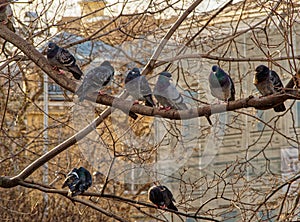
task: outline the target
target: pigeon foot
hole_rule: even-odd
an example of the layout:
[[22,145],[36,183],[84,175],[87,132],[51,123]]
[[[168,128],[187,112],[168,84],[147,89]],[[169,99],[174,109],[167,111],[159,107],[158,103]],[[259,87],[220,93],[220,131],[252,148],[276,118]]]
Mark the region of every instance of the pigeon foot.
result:
[[100,90],[98,93],[100,95],[106,95],[106,93],[105,92]]

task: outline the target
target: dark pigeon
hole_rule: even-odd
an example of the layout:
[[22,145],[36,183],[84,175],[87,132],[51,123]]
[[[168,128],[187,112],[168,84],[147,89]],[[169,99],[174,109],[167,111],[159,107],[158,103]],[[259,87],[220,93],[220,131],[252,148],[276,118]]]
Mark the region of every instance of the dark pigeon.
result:
[[79,101],[83,101],[88,93],[91,93],[100,90],[110,82],[114,75],[114,69],[111,65],[109,61],[104,61],[101,65],[89,71],[85,76],[81,85],[76,92],[76,93],[79,97]]
[[146,106],[154,107],[155,106],[152,98],[152,91],[147,80],[144,75],[142,77],[138,68],[134,68],[130,71],[129,71],[125,79],[125,87],[128,92],[135,100],[144,101]]
[[165,72],[160,73],[158,79],[154,88],[153,93],[155,97],[160,104],[161,105],[166,108],[170,108],[179,110],[183,110],[188,109],[187,105],[183,102],[183,98],[176,88],[172,83],[170,83],[171,78],[171,74],[170,73],[165,71]]
[[[256,69],[256,73],[254,79],[254,84],[260,93],[264,96],[270,95],[281,91],[283,87],[283,85],[280,79],[280,78],[276,72],[270,69],[264,65],[259,65]],[[286,110],[284,103],[282,103],[274,107],[274,111],[277,112],[282,112]]]
[[148,197],[150,201],[158,207],[158,208],[163,209],[167,208],[176,211],[178,211],[177,207],[174,205],[173,201],[175,202],[173,195],[169,189],[165,186],[153,186],[149,189],[148,193]]
[[74,56],[67,50],[58,46],[58,45],[52,42],[50,42],[49,44],[48,42],[47,54],[47,58],[50,64],[56,68],[60,70],[62,70],[67,71],[72,73],[75,79],[80,80],[83,74],[82,72],[76,63],[76,60]]
[[69,173],[68,174],[66,178],[62,187],[63,188],[67,186],[68,186],[69,190],[68,195],[73,197],[83,193],[85,191],[92,185],[92,177],[89,171],[82,167],[78,168],[80,169],[75,168]]
[[209,85],[211,92],[212,96],[216,98],[226,102],[235,100],[235,89],[234,84],[230,76],[222,69],[219,66],[215,65],[213,67],[212,65],[212,70],[209,76]]

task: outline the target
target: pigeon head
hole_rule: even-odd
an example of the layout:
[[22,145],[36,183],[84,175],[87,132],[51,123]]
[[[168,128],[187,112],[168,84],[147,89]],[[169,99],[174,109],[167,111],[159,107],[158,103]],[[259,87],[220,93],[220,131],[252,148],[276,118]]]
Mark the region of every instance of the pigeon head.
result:
[[269,68],[267,66],[263,65],[258,65],[260,66],[257,66],[255,70],[256,70],[257,73],[268,73],[269,72]]
[[50,58],[54,57],[56,55],[59,48],[60,47],[56,44],[52,42],[49,42],[48,44],[47,53],[47,57]]
[[221,84],[222,87],[225,84],[229,84],[230,81],[229,80],[228,74],[226,74],[226,73],[223,69],[216,65],[212,66],[212,71],[210,77],[211,81],[216,83]]
[[163,197],[162,192],[159,187],[153,186],[155,187],[151,187],[149,191],[149,200],[153,203],[159,206],[161,206],[165,205]]
[[57,48],[58,48],[57,44],[56,44],[53,42],[49,42],[48,45],[48,51],[51,51]]
[[160,76],[164,76],[168,78],[171,78],[172,77],[171,73],[164,71],[165,72],[161,72],[160,75]]
[[128,71],[127,75],[125,79],[125,84],[133,80],[134,79],[139,77],[140,75],[141,77],[140,72],[138,68],[133,68],[132,70]]
[[[106,61],[102,62],[103,63],[99,66],[105,67],[111,70],[112,74],[113,77],[114,73],[114,69],[109,61],[105,60]],[[106,85],[105,83],[104,85]]]
[[103,66],[111,66],[110,62],[106,60],[100,65]]
[[166,72],[161,72],[159,75],[158,80],[156,84],[157,88],[158,91],[162,91],[164,90],[170,85],[171,75],[170,73],[165,71]]
[[139,69],[135,67],[136,68],[134,68],[130,71],[133,72],[135,74],[139,74],[140,76],[140,70]]
[[216,65],[213,65],[212,67],[212,71],[214,72],[218,72],[216,71],[220,68]]
[[66,179],[62,187],[63,188],[67,186],[68,186],[71,191],[75,190],[76,186],[80,181],[78,174],[75,172],[73,171],[68,174]]

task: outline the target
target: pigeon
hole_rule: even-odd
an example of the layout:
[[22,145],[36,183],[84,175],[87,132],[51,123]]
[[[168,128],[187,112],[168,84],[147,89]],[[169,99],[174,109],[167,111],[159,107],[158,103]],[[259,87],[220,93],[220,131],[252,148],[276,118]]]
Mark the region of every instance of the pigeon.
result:
[[[256,73],[254,77],[254,81],[253,82],[259,92],[264,96],[270,95],[276,93],[276,92],[280,92],[283,87],[283,85],[278,75],[275,71],[271,70],[267,67],[264,65],[260,65],[255,69]],[[282,112],[286,110],[284,103],[281,103],[273,108],[275,112]]]
[[230,76],[222,69],[219,66],[216,65],[212,66],[212,70],[209,76],[209,85],[211,92],[212,96],[213,96],[218,99],[226,102],[235,100],[235,89],[234,84]]
[[8,0],[0,0],[0,21],[2,24],[7,26],[11,31],[15,32],[15,29],[13,23],[14,23],[13,18],[13,13],[10,5]]
[[79,97],[80,102],[84,100],[87,94],[93,92],[98,91],[100,90],[110,82],[114,75],[114,69],[111,65],[109,61],[104,61],[100,66],[96,67],[88,72],[85,76],[81,85],[76,92],[76,93]]
[[169,189],[165,186],[153,186],[149,189],[148,194],[148,196],[149,200],[159,208],[163,209],[167,208],[176,211],[178,211],[177,207],[174,205],[173,201],[175,202],[173,195]]
[[176,88],[172,83],[170,83],[171,78],[171,74],[165,71],[160,73],[158,79],[154,88],[153,93],[155,97],[160,104],[167,109],[171,109],[169,108],[180,110],[188,109],[187,105],[183,102],[183,98]]
[[50,64],[55,68],[61,70],[67,71],[72,73],[75,79],[80,80],[83,74],[82,72],[76,63],[76,60],[74,56],[67,50],[58,46],[58,45],[52,42],[48,42],[47,54],[47,58]]
[[68,174],[66,178],[62,187],[63,188],[67,186],[69,187],[68,196],[72,196],[73,197],[77,195],[81,194],[89,188],[92,184],[92,177],[89,171],[82,167],[78,168],[80,169],[75,168],[69,173]]
[[146,106],[154,107],[155,106],[152,98],[152,92],[148,82],[144,75],[142,77],[138,68],[134,68],[130,71],[129,71],[125,79],[125,87],[128,92],[135,100],[144,101]]

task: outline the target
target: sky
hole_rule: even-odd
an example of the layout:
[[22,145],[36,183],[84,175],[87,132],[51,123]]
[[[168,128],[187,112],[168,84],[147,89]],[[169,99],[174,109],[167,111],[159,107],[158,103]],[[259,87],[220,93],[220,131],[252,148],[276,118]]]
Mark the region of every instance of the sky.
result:
[[[35,0],[30,4],[27,3],[23,4],[17,1],[13,5],[13,7],[17,13],[18,13],[21,19],[26,11],[35,11],[39,14],[42,14],[45,3],[51,6],[47,12],[47,17],[50,18],[57,17],[56,19],[60,20],[62,16],[67,17],[71,16],[72,17],[81,16],[81,11],[79,2],[83,0],[55,0],[57,1],[49,0]],[[127,14],[144,11],[148,7],[149,2],[153,2],[152,5],[155,3],[157,6],[157,8],[162,8],[166,7],[166,1],[167,0],[128,0],[125,8],[123,13]],[[208,11],[212,10],[224,4],[227,0],[204,0],[196,9],[197,12],[201,12]],[[110,10],[105,10],[104,12],[106,16],[117,16],[122,9],[124,4],[124,0],[106,0],[107,5],[111,5]],[[188,8],[191,3],[196,0],[180,0],[175,4],[171,5],[176,8],[184,9]],[[158,16],[162,17],[166,17],[174,15],[174,10],[170,10]],[[175,2],[179,0],[168,0],[167,2]],[[235,0],[234,2],[241,1],[239,0]],[[58,7],[60,10],[56,11]]]
[[[126,14],[142,11],[147,7],[150,1],[151,0],[129,0],[125,7],[124,12]],[[228,1],[229,0],[203,0],[203,2],[198,6],[196,10],[199,12],[209,11],[214,9],[218,7]],[[104,15],[111,16],[109,15],[115,16],[119,14],[123,7],[124,1],[120,0],[107,0],[107,4],[110,5],[114,5],[110,8],[113,9],[110,11],[106,10]],[[68,6],[67,8],[66,15],[73,16],[78,13],[79,15],[80,13],[80,8],[78,7],[73,7],[77,5],[80,0],[68,0],[66,1]],[[183,0],[174,5],[176,7],[182,7],[186,8],[194,1],[190,0]],[[166,7],[166,4],[159,4],[165,2],[165,0],[156,0],[153,2],[155,2],[162,7]],[[172,0],[172,2],[176,2],[178,0]],[[237,3],[238,0],[233,1]]]

